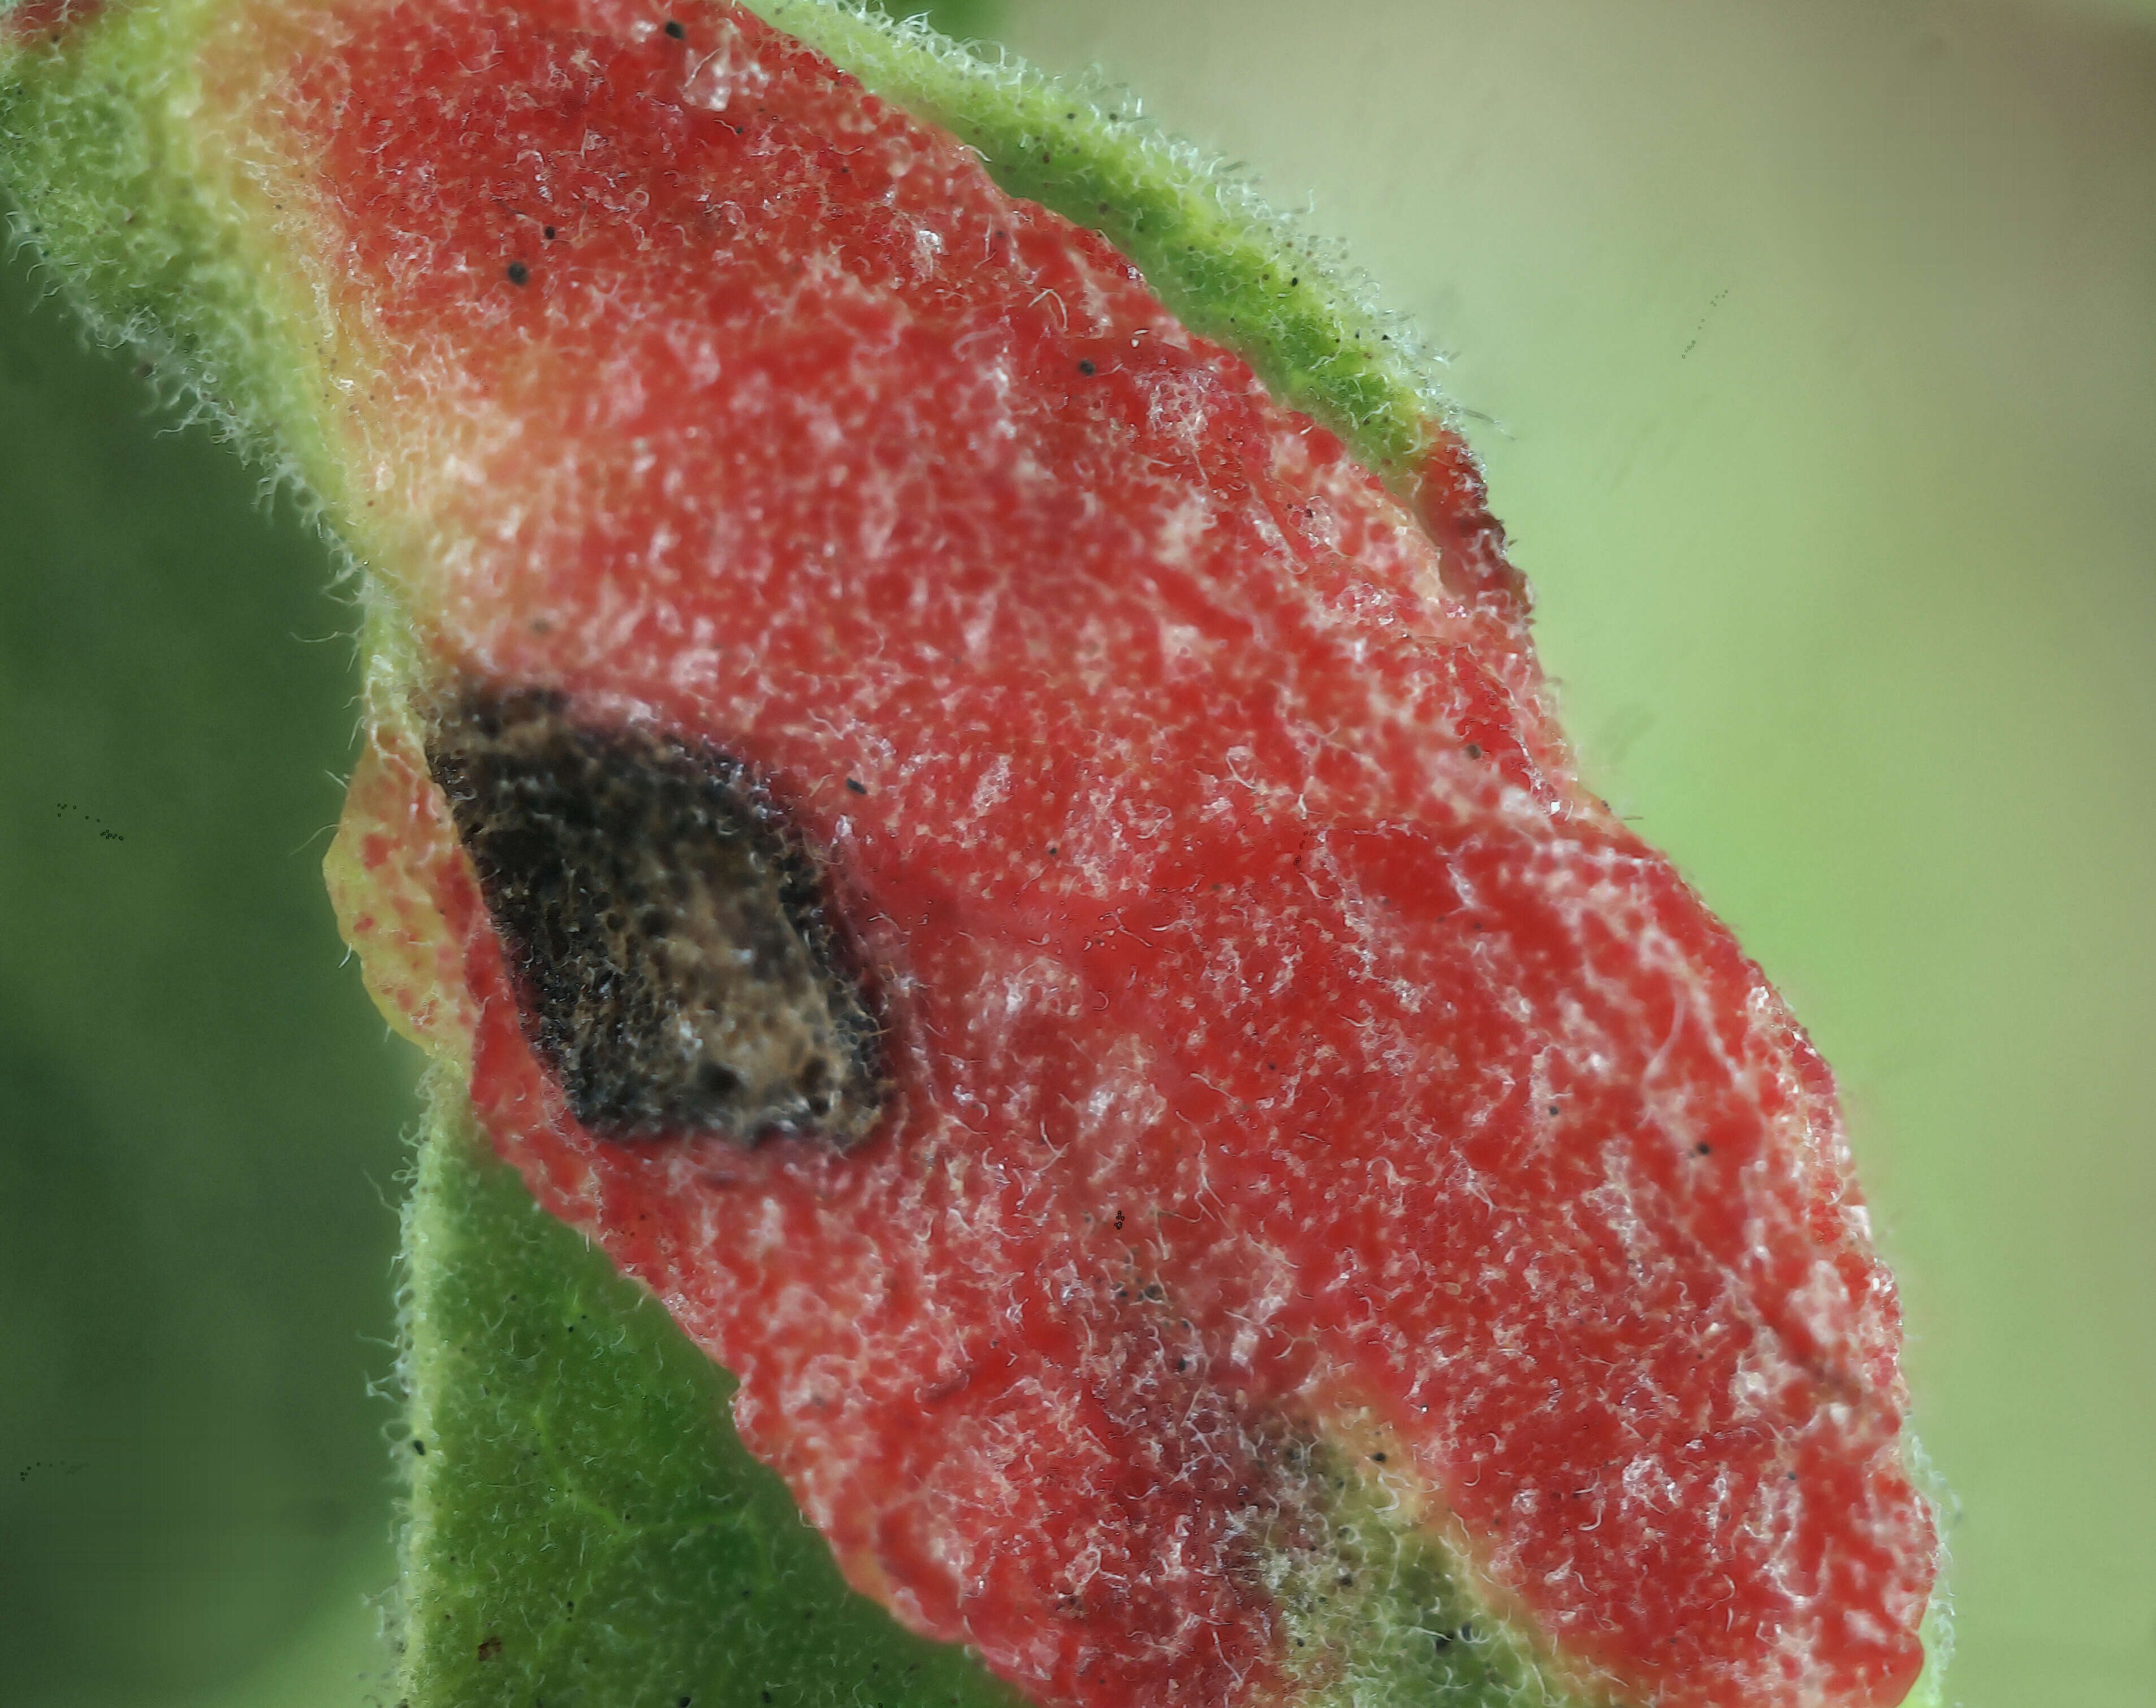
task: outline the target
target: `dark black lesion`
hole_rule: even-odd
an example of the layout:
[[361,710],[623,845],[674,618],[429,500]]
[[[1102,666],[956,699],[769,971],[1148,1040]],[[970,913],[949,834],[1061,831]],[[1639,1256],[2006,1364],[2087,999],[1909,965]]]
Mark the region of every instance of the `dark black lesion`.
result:
[[774,1134],[812,1132],[846,1145],[866,1135],[885,1102],[880,1025],[824,893],[819,864],[749,767],[706,743],[633,724],[579,720],[562,695],[536,689],[469,692],[433,720],[428,752],[508,957],[527,1038],[557,1079],[578,1121],[598,1136],[624,1141],[714,1131],[747,1143]]

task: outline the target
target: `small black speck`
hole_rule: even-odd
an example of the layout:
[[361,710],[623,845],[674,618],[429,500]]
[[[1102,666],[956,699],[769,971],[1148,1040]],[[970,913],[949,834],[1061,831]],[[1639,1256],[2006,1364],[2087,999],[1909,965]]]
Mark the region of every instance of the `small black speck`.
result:
[[1371,1453],[1370,1457],[1374,1463],[1383,1464],[1387,1462],[1388,1456],[1383,1451]]
[[850,776],[845,781],[845,786],[850,791],[857,794],[865,796],[870,792],[867,786]]
[[506,269],[506,275],[511,284],[521,287],[529,282],[530,270],[526,264],[520,260],[511,262]]
[[415,1454],[424,1456],[426,1451],[424,1442],[421,1439],[414,1438],[412,1442],[412,1448]]
[[1559,1115],[1561,1111],[1559,1105],[1553,1103],[1548,1105],[1548,1113],[1553,1117]]
[[676,1708],[691,1708],[692,1699],[690,1695],[685,1695],[678,1697]]
[[557,234],[557,228],[550,224],[542,228],[543,236],[546,240],[552,241],[555,239]]
[[1482,756],[1483,751],[1478,744],[1471,742],[1466,745],[1466,751],[1470,759],[1480,759]]
[[1712,1148],[1710,1144],[1702,1141],[1697,1144],[1694,1148],[1694,1154],[1703,1157],[1711,1154]]
[[1291,288],[1299,287],[1300,281],[1299,275],[1291,277]]
[[1097,372],[1096,365],[1090,359],[1081,359],[1078,364],[1079,370],[1082,375],[1089,377],[1094,376]]
[[[669,19],[664,27],[664,33],[672,39],[680,40],[685,38],[685,28],[680,21]],[[682,1701],[686,1702],[687,1699],[684,1698]]]
[[1178,1357],[1175,1362],[1174,1369],[1178,1373],[1182,1373],[1187,1371],[1188,1365],[1188,1361],[1187,1357]]

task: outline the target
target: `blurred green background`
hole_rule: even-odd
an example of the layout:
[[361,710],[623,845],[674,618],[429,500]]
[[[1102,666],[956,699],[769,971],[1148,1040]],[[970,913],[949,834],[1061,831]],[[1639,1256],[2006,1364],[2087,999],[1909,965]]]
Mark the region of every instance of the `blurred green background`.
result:
[[[1540,638],[1592,780],[1684,868],[1782,984],[1840,1073],[1880,1239],[1902,1274],[1922,1435],[1958,1500],[1951,1537],[1961,1644],[1948,1696],[1970,1708],[2143,1708],[2156,1694],[2156,1155],[2141,1077],[2156,993],[2156,19],[2148,4],[1607,0],[976,0],[950,14],[1055,69],[1104,64],[1169,127],[1249,164],[1277,202],[1302,204],[1440,347],[1540,603]],[[20,256],[0,279],[0,1700],[15,1708],[227,1708],[384,1700],[372,1594],[389,1582],[387,1377],[394,1219],[413,1064],[373,1015],[338,946],[316,870],[354,741],[352,621],[324,549],[203,431],[172,434],[128,359],[88,353]]]

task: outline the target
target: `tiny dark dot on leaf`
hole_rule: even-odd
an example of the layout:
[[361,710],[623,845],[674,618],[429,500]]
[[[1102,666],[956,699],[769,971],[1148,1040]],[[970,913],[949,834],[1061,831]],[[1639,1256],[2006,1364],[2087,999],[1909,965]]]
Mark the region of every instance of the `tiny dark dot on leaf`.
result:
[[1098,372],[1096,365],[1091,359],[1081,359],[1077,365],[1081,374],[1090,377]]
[[424,1455],[426,1449],[424,1440],[414,1438],[411,1444],[415,1454]]
[[[669,19],[664,27],[665,33],[673,39],[680,40],[685,38],[685,28],[680,21]],[[683,1701],[686,1702],[687,1699],[684,1697]]]
[[546,240],[551,241],[555,239],[557,234],[557,228],[552,225],[547,225],[543,228],[543,236]]
[[869,792],[867,786],[857,780],[850,777],[845,779],[845,786],[850,791],[860,795],[866,795]]
[[1466,745],[1466,751],[1471,759],[1478,759],[1482,757],[1483,751],[1478,744],[1471,742]]
[[506,275],[510,282],[520,287],[528,284],[531,272],[526,264],[520,260],[511,262],[506,269]]

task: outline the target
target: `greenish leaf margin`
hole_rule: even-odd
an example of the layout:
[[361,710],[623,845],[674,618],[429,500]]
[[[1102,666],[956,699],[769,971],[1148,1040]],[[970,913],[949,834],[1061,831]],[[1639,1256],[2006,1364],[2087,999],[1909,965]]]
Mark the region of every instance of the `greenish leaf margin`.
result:
[[[265,487],[289,489],[302,512],[319,525],[336,521],[333,468],[315,423],[321,381],[291,336],[312,310],[292,269],[255,248],[247,224],[198,159],[189,119],[198,95],[188,71],[196,48],[225,0],[109,0],[103,10],[55,41],[16,42],[0,27],[0,188],[8,193],[9,237],[40,254],[50,281],[101,345],[136,349],[152,371],[163,403],[181,412],[183,424],[206,423],[265,471]],[[18,1],[0,0],[0,26]]]
[[1455,412],[1439,385],[1438,364],[1407,324],[1377,308],[1373,285],[1347,264],[1336,246],[1304,233],[1221,162],[1153,128],[1136,96],[1102,82],[1052,78],[994,47],[975,53],[936,33],[921,18],[899,22],[846,0],[743,0],[752,11],[820,50],[877,94],[971,144],[1000,187],[1105,234],[1140,268],[1151,288],[1192,330],[1229,346],[1251,364],[1272,395],[1331,428],[1400,495],[1412,499],[1417,462],[1439,425],[1453,425]]

